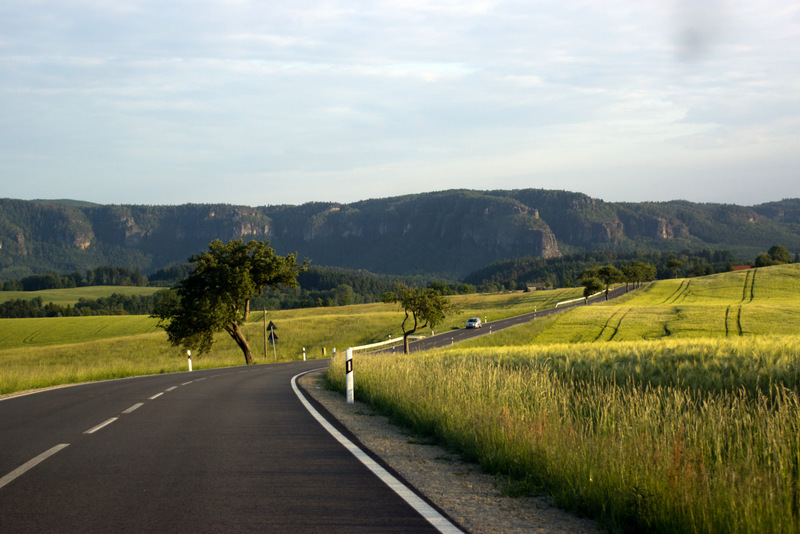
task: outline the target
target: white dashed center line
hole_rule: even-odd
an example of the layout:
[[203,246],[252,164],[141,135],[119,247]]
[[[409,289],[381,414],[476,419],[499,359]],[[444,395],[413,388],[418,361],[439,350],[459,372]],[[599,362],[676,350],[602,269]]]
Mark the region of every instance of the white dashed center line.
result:
[[30,460],[1,478],[0,479],[0,489],[29,470],[46,459],[68,446],[70,444],[59,444]]
[[90,434],[94,433],[108,425],[112,423],[118,419],[118,417],[113,417],[109,419],[84,432],[84,434]]
[[[65,443],[57,445],[32,459],[4,476],[0,480],[0,489],[43,461],[70,445]],[[116,421],[120,417],[113,417],[85,431],[84,434],[92,434],[98,431]],[[122,412],[122,414],[130,414],[145,404],[141,402],[131,406]],[[173,386],[163,391],[152,396],[147,400],[153,400],[161,396],[165,393],[176,389],[180,386]],[[188,381],[180,385],[185,386],[192,383],[193,381]],[[205,380],[205,376],[194,381]]]
[[134,411],[140,407],[143,406],[144,403],[137,403],[121,413],[126,414],[128,414]]

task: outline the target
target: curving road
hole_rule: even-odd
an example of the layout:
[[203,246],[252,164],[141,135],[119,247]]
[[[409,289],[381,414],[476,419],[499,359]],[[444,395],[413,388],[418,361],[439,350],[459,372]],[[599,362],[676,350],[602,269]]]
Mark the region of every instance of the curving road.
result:
[[0,402],[0,532],[437,532],[432,525],[362,464],[312,417],[292,390],[292,376],[327,364],[326,360],[200,371],[99,382],[10,398]]

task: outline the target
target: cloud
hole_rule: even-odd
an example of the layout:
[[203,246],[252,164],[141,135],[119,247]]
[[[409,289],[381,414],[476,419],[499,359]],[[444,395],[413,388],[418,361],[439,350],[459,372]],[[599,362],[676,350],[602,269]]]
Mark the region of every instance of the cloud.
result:
[[[729,173],[738,160],[761,161],[772,171],[783,196],[793,196],[785,176],[797,170],[789,148],[799,140],[800,108],[794,96],[800,82],[800,18],[793,2],[777,0],[768,6],[716,0],[700,5],[687,0],[641,3],[622,1],[387,1],[382,3],[304,0],[288,3],[221,0],[158,2],[148,0],[116,2],[65,0],[56,4],[7,0],[0,11],[4,24],[0,41],[0,176],[23,176],[4,194],[26,198],[45,182],[61,196],[92,196],[87,200],[123,202],[142,197],[153,204],[165,182],[181,184],[193,202],[213,193],[223,177],[241,179],[242,191],[260,191],[264,179],[270,184],[270,195],[300,203],[302,195],[349,201],[365,196],[462,186],[499,188],[529,183],[595,192],[597,180],[616,185],[602,191],[611,200],[636,188],[669,196],[667,174],[706,176]],[[143,182],[143,188],[123,191],[103,185],[110,175]],[[247,204],[259,195],[231,192]],[[92,185],[83,194],[75,178]],[[659,177],[644,185],[641,176]]]

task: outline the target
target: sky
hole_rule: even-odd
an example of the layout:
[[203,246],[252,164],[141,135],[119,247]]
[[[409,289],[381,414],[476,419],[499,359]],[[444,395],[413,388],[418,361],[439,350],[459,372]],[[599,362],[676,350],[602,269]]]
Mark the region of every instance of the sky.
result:
[[326,201],[343,202],[452,189],[557,189],[581,192],[610,202],[684,200],[749,205],[800,196],[800,5],[794,0],[510,0],[280,0],[3,0],[0,4],[0,198],[70,198],[106,204],[224,203],[255,206]]

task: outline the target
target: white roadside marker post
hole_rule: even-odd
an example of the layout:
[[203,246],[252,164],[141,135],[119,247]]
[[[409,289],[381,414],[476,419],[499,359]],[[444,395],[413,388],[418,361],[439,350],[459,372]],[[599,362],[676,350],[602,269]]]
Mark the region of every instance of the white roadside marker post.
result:
[[352,346],[346,350],[346,400],[347,404],[354,404],[354,395],[353,372],[353,351]]
[[191,373],[192,370],[192,367],[191,350],[187,350],[188,365],[188,369]]
[[305,363],[306,359],[306,349],[307,348],[303,347],[303,360]]

